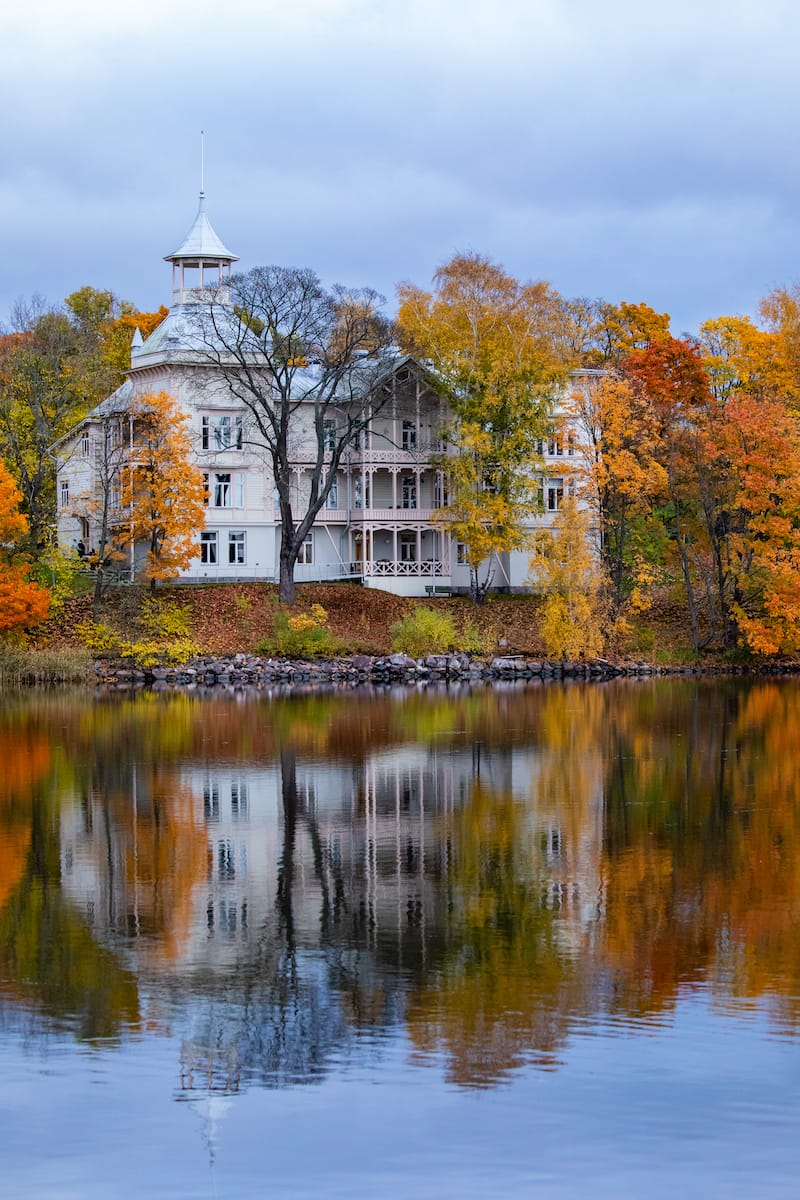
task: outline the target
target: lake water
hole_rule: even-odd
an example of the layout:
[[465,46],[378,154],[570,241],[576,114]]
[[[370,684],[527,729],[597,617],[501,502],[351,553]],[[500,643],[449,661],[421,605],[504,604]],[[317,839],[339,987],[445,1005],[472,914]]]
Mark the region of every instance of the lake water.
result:
[[795,1197],[800,1189],[800,787],[800,688],[794,680],[725,681],[686,678],[615,683],[281,694],[5,695],[0,701],[0,1196],[89,1200],[102,1197],[414,1197]]

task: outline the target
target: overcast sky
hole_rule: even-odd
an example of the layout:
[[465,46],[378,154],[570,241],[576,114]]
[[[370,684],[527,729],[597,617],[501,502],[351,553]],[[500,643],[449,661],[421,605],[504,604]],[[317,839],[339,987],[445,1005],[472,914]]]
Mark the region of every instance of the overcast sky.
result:
[[374,286],[394,301],[395,284],[404,278],[427,286],[436,267],[460,249],[482,252],[522,279],[549,279],[563,294],[644,301],[672,314],[674,332],[693,331],[706,316],[752,312],[769,289],[800,279],[800,170],[798,152],[800,9],[795,0],[679,0],[657,5],[621,0],[233,0],[145,0],[126,6],[83,0],[6,0],[0,16],[0,248],[0,321],[17,297],[38,293],[54,304],[83,284],[110,289],[148,310],[169,301],[170,272],[161,257],[175,248],[194,219],[199,187],[199,129],[205,129],[207,210],[218,233],[245,268],[266,263],[314,267],[328,282]]

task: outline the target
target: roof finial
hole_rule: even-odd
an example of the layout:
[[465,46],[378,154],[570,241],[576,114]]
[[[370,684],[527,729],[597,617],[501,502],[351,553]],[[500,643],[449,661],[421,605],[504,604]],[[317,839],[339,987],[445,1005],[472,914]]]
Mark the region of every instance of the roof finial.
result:
[[201,129],[201,144],[200,167],[200,194],[201,202],[204,197],[204,131]]

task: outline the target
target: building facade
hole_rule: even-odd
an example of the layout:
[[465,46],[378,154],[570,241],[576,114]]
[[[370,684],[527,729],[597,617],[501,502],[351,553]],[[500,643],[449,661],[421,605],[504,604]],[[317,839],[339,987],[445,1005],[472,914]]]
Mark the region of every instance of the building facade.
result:
[[[126,382],[54,448],[57,455],[58,530],[61,546],[91,550],[98,545],[102,492],[111,531],[125,529],[126,558],[119,568],[124,577],[136,578],[146,552],[129,529],[109,445],[119,448],[122,463],[126,446],[135,443],[130,404],[135,396],[165,391],[175,398],[189,421],[195,460],[203,472],[207,510],[205,528],[198,533],[197,557],[182,577],[188,581],[277,580],[281,524],[271,460],[255,434],[247,408],[234,395],[202,346],[202,320],[211,305],[230,304],[226,288],[236,256],[225,247],[211,226],[202,194],[197,216],[184,241],[166,260],[172,266],[172,304],[168,316],[145,341],[137,334],[131,346],[131,365]],[[377,378],[368,379],[376,413],[345,454],[326,502],[302,547],[294,578],[299,582],[356,579],[365,585],[411,596],[469,589],[469,569],[462,547],[434,523],[434,512],[447,502],[447,478],[440,466],[448,423],[447,405],[426,368],[409,356],[398,355]],[[550,524],[563,499],[572,439],[551,439],[540,446],[546,469],[541,482],[544,511],[536,525]],[[310,418],[300,405],[292,451],[293,489],[303,512],[317,445]],[[493,586],[513,590],[525,588],[529,573],[528,553],[520,551],[498,556]],[[336,409],[331,410],[331,437],[335,437]]]

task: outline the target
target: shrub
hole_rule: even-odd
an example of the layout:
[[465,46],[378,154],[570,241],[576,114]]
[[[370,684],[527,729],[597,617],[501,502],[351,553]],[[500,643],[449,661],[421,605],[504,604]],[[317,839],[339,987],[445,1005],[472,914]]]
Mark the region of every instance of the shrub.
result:
[[117,631],[107,624],[89,621],[79,623],[75,627],[76,635],[87,649],[98,655],[105,656],[113,656],[119,653],[120,637]]
[[120,657],[140,669],[148,669],[161,664],[179,665],[200,652],[191,635],[187,608],[147,597],[136,617],[136,627],[144,636],[139,639],[124,638],[118,631],[103,623],[85,622],[76,627],[76,632],[85,646],[95,654],[111,657]]
[[480,655],[488,653],[491,649],[488,636],[476,627],[471,620],[467,620],[458,634],[458,649],[469,655]]
[[442,653],[457,647],[460,639],[456,631],[452,616],[446,612],[420,606],[390,627],[392,650],[418,658],[427,654]]
[[343,643],[333,634],[328,625],[328,614],[320,604],[314,604],[309,611],[291,616],[283,612],[277,613],[273,620],[273,638],[264,639],[255,647],[258,654],[275,654],[287,657],[304,658],[329,657],[341,652]]
[[77,552],[72,550],[64,551],[55,547],[51,547],[43,553],[39,560],[30,570],[30,577],[50,592],[50,614],[55,613],[63,607],[65,600],[75,594],[79,587],[86,579],[85,567]]

